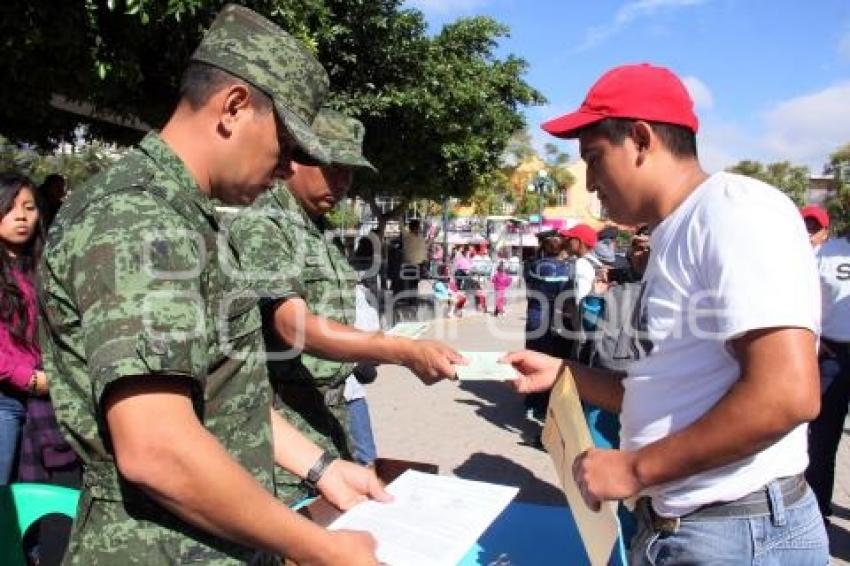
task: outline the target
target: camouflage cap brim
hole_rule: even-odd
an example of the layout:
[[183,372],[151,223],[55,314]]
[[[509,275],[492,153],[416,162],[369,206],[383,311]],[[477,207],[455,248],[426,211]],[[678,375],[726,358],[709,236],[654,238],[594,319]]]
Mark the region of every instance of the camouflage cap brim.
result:
[[375,173],[379,172],[376,167],[364,157],[361,156],[359,159],[353,160],[350,162],[345,164],[355,167],[359,167],[368,169]]
[[293,137],[296,143],[302,151],[306,153],[309,157],[322,164],[329,164],[333,161],[329,152],[307,123],[302,120],[295,114],[276,102],[275,103],[275,109],[279,117],[287,130]]
[[331,163],[354,167],[360,167],[369,169],[374,172],[378,171],[363,155],[362,149],[365,132],[365,128],[361,122],[325,106],[318,113],[311,126],[312,130],[329,153]]
[[354,167],[360,167],[369,169],[374,172],[378,171],[362,154],[359,145],[335,140],[322,139],[322,143],[329,153],[331,163]]

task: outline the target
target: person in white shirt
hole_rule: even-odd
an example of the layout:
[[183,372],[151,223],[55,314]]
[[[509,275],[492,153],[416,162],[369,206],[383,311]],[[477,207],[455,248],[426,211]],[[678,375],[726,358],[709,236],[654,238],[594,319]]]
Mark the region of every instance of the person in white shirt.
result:
[[577,305],[591,293],[596,276],[596,267],[589,257],[597,242],[597,233],[588,224],[578,224],[570,228],[559,232],[564,239],[568,254],[575,259],[575,298]]
[[777,189],[756,180],[728,173],[705,174],[696,156],[697,121],[692,101],[680,79],[667,69],[646,64],[615,67],[596,82],[578,111],[544,123],[542,128],[559,137],[579,139],[581,155],[587,164],[587,187],[596,194],[612,220],[621,224],[649,223],[651,256],[643,280],[646,287],[639,303],[635,344],[641,353],[624,375],[530,352],[511,353],[503,359],[522,374],[513,384],[522,393],[550,388],[560,374],[571,374],[583,400],[621,415],[621,449],[591,449],[578,456],[572,466],[573,477],[587,505],[596,509],[602,501],[637,498],[638,531],[631,545],[631,564],[826,564],[829,558],[826,534],[814,496],[801,475],[807,466],[806,423],[817,416],[820,403],[816,346],[819,332],[820,296],[816,269],[804,225],[793,203]]
[[829,218],[825,210],[816,206],[806,206],[801,211],[815,250],[821,287],[822,305],[822,327],[819,360],[821,384],[821,412],[809,427],[809,466],[806,472],[806,478],[816,495],[819,507],[825,521],[832,514],[831,503],[833,491],[835,462],[839,442],[843,433],[850,400],[850,234],[831,239],[819,238],[819,234],[828,232]]

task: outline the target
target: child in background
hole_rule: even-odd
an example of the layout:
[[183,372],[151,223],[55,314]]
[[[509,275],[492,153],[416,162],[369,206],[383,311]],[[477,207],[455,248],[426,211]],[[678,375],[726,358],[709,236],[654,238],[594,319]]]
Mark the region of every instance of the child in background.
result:
[[449,281],[448,288],[451,294],[451,300],[450,298],[451,308],[449,314],[450,317],[455,316],[462,317],[463,313],[463,309],[467,300],[465,293],[460,290],[456,280],[453,276]]
[[513,278],[506,273],[504,262],[500,261],[497,268],[496,272],[491,279],[493,284],[495,296],[495,301],[494,316],[504,315],[506,299],[506,291],[513,282]]
[[483,313],[487,313],[487,302],[486,293],[484,289],[479,286],[475,291],[475,298],[476,310]]

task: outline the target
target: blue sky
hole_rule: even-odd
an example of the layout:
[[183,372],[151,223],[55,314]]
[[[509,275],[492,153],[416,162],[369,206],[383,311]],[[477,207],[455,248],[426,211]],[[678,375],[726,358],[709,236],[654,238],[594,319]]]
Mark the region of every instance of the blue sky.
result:
[[[695,100],[701,123],[698,137],[702,164],[712,172],[746,158],[767,161],[787,160],[810,167],[819,174],[831,151],[850,141],[850,0],[407,0],[407,5],[423,10],[433,32],[459,17],[482,14],[491,16],[511,27],[511,37],[503,39],[498,55],[513,53],[526,59],[531,65],[525,79],[547,96],[548,105],[526,109],[530,131],[537,145],[554,140],[538,129],[540,121],[576,109],[591,84],[608,68],[625,63],[650,62],[670,67],[685,81]],[[577,158],[577,146],[567,141],[560,146]]]

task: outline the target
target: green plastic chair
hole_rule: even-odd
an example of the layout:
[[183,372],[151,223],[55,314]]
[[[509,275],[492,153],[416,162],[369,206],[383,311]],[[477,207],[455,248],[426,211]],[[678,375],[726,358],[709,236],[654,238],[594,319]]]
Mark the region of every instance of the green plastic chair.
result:
[[76,514],[80,492],[73,489],[46,484],[28,483],[16,483],[9,486],[0,486],[0,564],[9,566],[26,565],[22,547],[22,539],[28,528],[35,522],[46,515],[56,513],[68,516],[73,519]]

